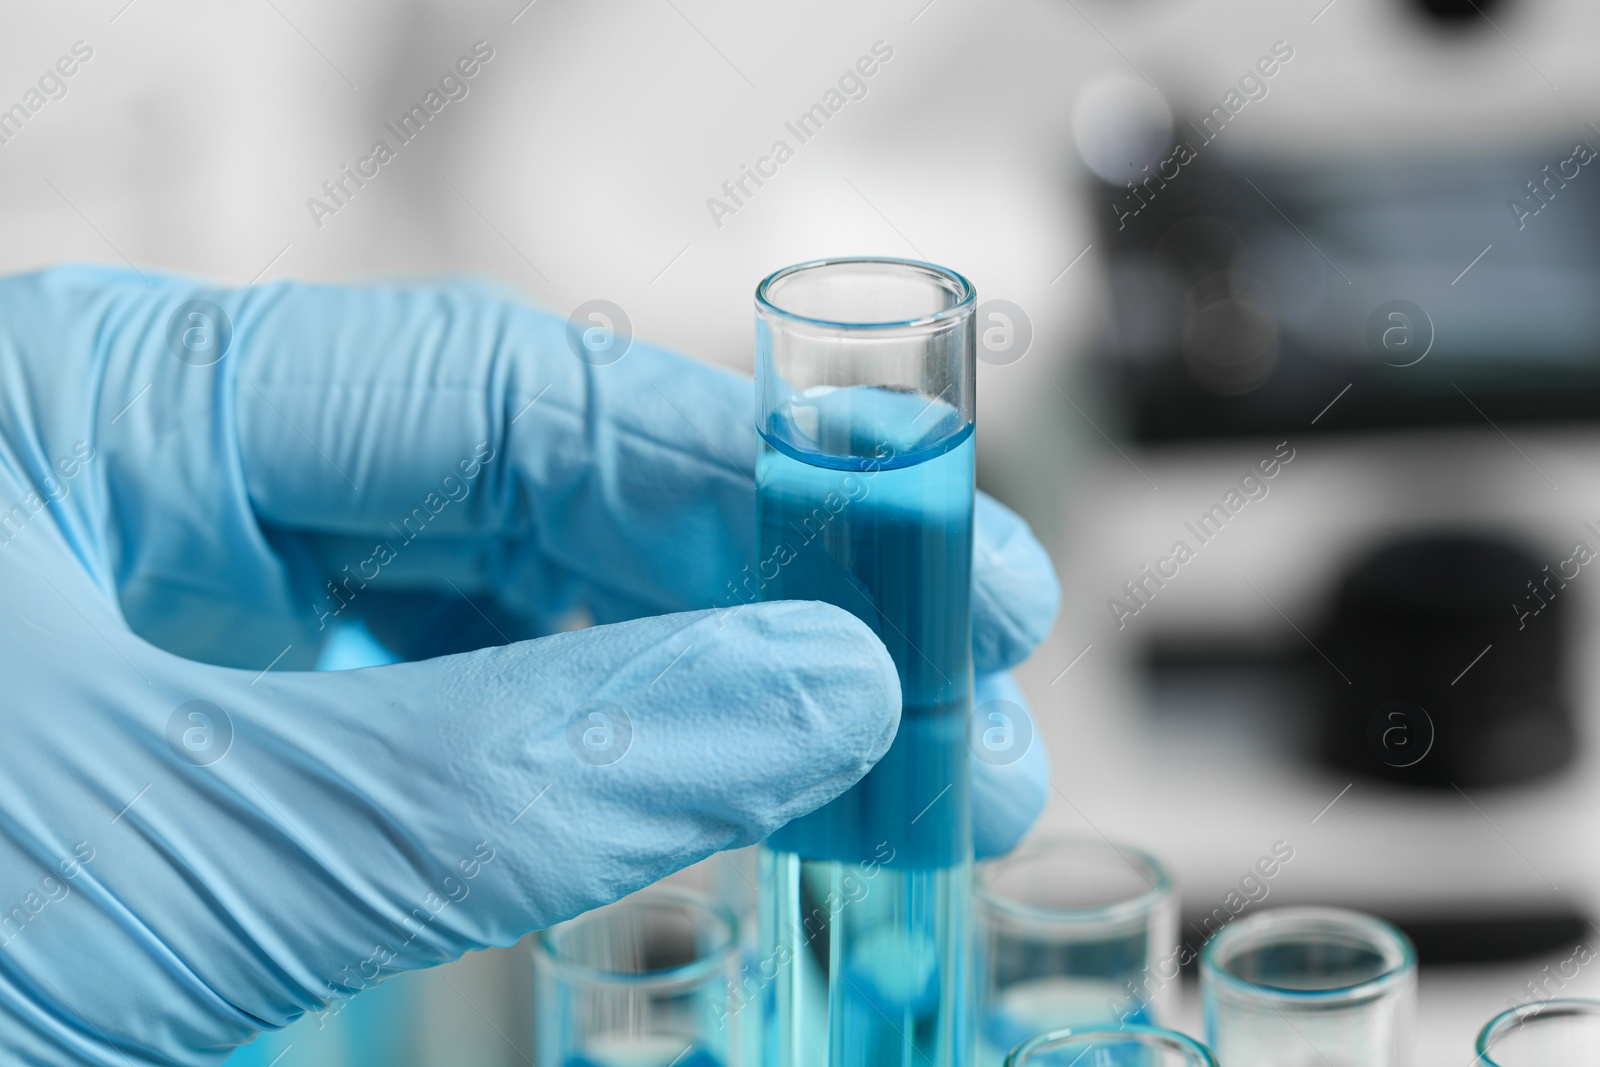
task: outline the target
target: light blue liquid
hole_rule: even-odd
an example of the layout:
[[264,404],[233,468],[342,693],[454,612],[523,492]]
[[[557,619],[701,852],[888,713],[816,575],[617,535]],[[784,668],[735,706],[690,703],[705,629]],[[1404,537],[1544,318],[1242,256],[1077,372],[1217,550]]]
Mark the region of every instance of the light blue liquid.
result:
[[[801,397],[765,427],[757,469],[763,599],[820,599],[852,611],[878,634],[898,667],[904,700],[900,729],[891,750],[857,786],[830,804],[771,835],[759,856],[763,950],[780,966],[764,994],[763,1060],[772,1067],[967,1067],[973,1056],[969,930],[971,848],[967,741],[971,698],[970,621],[973,484],[973,434],[952,409],[904,394],[858,388],[834,391],[818,409]],[[820,440],[833,445],[826,454],[807,447]]]

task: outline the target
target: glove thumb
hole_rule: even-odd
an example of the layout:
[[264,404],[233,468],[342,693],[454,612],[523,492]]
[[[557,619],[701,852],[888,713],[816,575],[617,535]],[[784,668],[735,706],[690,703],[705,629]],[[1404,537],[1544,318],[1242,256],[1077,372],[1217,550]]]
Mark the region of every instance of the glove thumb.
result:
[[[205,667],[199,677],[214,693],[191,728],[141,746],[140,761],[160,753],[167,767],[128,768],[157,781],[121,818],[128,826],[94,863],[103,905],[80,927],[82,960],[117,954],[137,973],[119,975],[161,1005],[160,1021],[128,1022],[126,1047],[222,1050],[347,997],[396,972],[441,963],[474,948],[511,944],[523,935],[625,895],[717,850],[746,845],[846,790],[888,749],[898,723],[900,691],[892,660],[868,629],[844,610],[809,602],[783,602],[647,618],[421,662],[344,672],[264,675]],[[80,970],[67,999],[92,1019],[96,983]]]

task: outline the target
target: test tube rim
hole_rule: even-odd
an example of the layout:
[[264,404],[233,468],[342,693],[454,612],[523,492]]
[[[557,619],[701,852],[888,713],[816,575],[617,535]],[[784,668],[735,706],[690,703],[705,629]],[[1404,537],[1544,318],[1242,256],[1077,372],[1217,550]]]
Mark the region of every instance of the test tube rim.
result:
[[1584,1016],[1600,1018],[1600,1000],[1581,998],[1553,998],[1516,1006],[1501,1012],[1490,1019],[1480,1030],[1475,1043],[1477,1058],[1486,1067],[1502,1067],[1491,1055],[1491,1043],[1541,1017]]
[[[976,303],[976,289],[967,278],[954,270],[921,260],[881,256],[845,256],[823,258],[790,265],[773,272],[761,280],[756,287],[755,300],[758,315],[769,316],[826,333],[843,333],[907,331],[914,332],[958,322],[972,314]],[[957,300],[950,306],[932,314],[909,319],[875,322],[844,322],[825,318],[802,315],[779,306],[769,296],[773,286],[791,276],[803,272],[847,265],[851,266],[878,265],[907,268],[936,276],[954,284]]]
[[[612,903],[585,912],[534,933],[532,949],[536,968],[549,970],[569,983],[616,987],[650,987],[669,990],[698,984],[724,967],[738,950],[741,926],[737,915],[723,902],[705,893],[680,886],[652,885]],[[601,970],[576,963],[557,952],[550,942],[550,932],[561,926],[588,918],[603,908],[642,902],[654,903],[664,900],[709,912],[727,932],[714,949],[685,964],[662,970],[632,973]]]
[[[1417,967],[1417,954],[1409,938],[1400,929],[1377,917],[1349,909],[1329,907],[1303,906],[1273,908],[1222,927],[1201,949],[1201,979],[1238,993],[1299,1005],[1355,1005],[1383,997],[1396,987],[1414,983]],[[1307,923],[1337,924],[1366,936],[1373,947],[1393,946],[1399,958],[1380,975],[1353,984],[1323,989],[1301,989],[1251,982],[1232,973],[1218,961],[1218,954],[1233,942],[1252,935],[1265,936],[1280,928],[1292,929]]]
[[[1081,837],[1058,836],[1027,843],[1010,853],[978,864],[974,884],[975,894],[982,905],[1008,917],[1034,924],[1056,927],[1068,923],[1100,926],[1137,919],[1155,912],[1163,902],[1175,899],[1175,884],[1169,872],[1157,857],[1143,849],[1110,840]],[[1113,850],[1125,859],[1138,861],[1140,875],[1156,879],[1146,890],[1130,898],[1107,904],[1076,907],[1033,904],[999,895],[986,881],[985,874],[1003,864],[1059,846],[1084,847]]]
[[1011,1049],[1004,1060],[1004,1067],[1015,1067],[1021,1056],[1037,1053],[1056,1043],[1074,1040],[1103,1038],[1110,1041],[1132,1037],[1147,1039],[1144,1043],[1165,1044],[1168,1048],[1196,1058],[1205,1067],[1218,1067],[1217,1060],[1206,1045],[1180,1032],[1161,1027],[1142,1024],[1125,1024],[1120,1026],[1067,1027],[1045,1032],[1028,1039]]

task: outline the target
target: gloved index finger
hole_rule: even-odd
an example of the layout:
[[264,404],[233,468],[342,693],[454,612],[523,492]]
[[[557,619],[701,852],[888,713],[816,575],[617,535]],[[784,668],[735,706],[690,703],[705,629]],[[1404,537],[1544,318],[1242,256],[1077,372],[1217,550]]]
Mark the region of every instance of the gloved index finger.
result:
[[[68,267],[5,283],[3,296],[44,323],[65,321],[103,377],[97,420],[116,516],[124,606],[132,618],[147,608],[195,629],[190,604],[231,601],[229,624],[287,609],[315,628],[317,613],[283,570],[312,570],[325,610],[372,581],[525,600],[581,596],[585,585],[636,614],[729,605],[749,599],[740,575],[755,558],[754,395],[749,380],[626,338],[598,357],[555,315],[511,303],[471,285],[364,288],[283,283],[245,290],[211,290],[179,279]],[[979,494],[974,640],[978,670],[1000,670],[1025,656],[1052,621],[1058,596],[1048,560],[1019,518]],[[184,314],[198,307],[212,349],[188,350]],[[262,664],[284,647],[268,634]],[[260,664],[253,650],[239,655],[240,665]]]
[[309,666],[326,619],[368,586],[494,594],[534,616],[528,597],[573,601],[585,583],[626,599],[632,614],[708,606],[754,551],[753,397],[747,380],[637,344],[617,359],[579,358],[569,346],[565,321],[465,285],[371,288],[279,284],[230,291],[167,276],[98,267],[64,267],[0,281],[1,450],[36,459],[41,470],[71,458],[86,473],[68,486],[50,485],[53,521],[33,523],[34,549],[55,534],[102,582],[138,634],[170,651],[236,667]]
[[549,568],[622,594],[655,611],[707,607],[754,551],[754,441],[751,385],[731,374],[622,338],[625,352],[593,358],[560,318],[462,289],[362,289],[289,285],[277,287],[264,314],[252,315],[254,294],[241,294],[236,393],[240,456],[249,498],[262,521],[292,529],[379,539],[403,575],[423,557],[400,562],[423,532],[433,544],[464,537],[515,549],[470,553],[476,570],[456,574],[457,585],[490,588],[553,582]]

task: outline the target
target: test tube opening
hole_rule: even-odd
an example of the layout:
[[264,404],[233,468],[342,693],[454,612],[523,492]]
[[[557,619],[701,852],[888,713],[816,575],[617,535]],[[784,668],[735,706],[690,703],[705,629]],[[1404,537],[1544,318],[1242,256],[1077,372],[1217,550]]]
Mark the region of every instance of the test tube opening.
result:
[[915,330],[929,328],[956,317],[973,305],[976,295],[970,282],[955,272],[923,262],[881,257],[823,259],[784,268],[765,278],[757,287],[757,309],[791,320],[794,324],[816,330]]
[[1355,912],[1331,908],[1283,908],[1222,928],[1202,954],[1204,973],[1221,987],[1300,1000],[1311,998],[1346,1001],[1360,1001],[1384,995],[1391,987],[1414,978],[1417,958],[1408,938],[1386,922]]
[[1069,1027],[1036,1036],[1013,1049],[1004,1062],[1004,1067],[1068,1067],[1072,1065],[1131,1064],[1141,1067],[1218,1067],[1217,1061],[1207,1047],[1179,1032],[1143,1025],[1126,1025],[1118,1027]]
[[668,986],[697,981],[722,966],[737,948],[738,920],[724,905],[700,894],[670,886],[657,886],[555,925],[535,935],[535,961],[570,980],[604,984]]
[[772,446],[808,463],[842,469],[895,469],[958,446],[972,425],[974,410],[974,291],[969,281],[952,271],[921,262],[882,258],[826,259],[786,268],[764,279],[757,288],[756,372],[758,391],[758,429]]
[[1600,1054],[1600,1001],[1569,998],[1557,998],[1517,1006],[1497,1015],[1484,1026],[1476,1041],[1476,1050],[1481,1067],[1544,1067],[1548,1064],[1593,1062]]
[[1008,855],[978,865],[976,892],[981,904],[1020,924],[1030,923],[1058,929],[1078,925],[1106,928],[1124,920],[1138,920],[1173,896],[1174,887],[1170,875],[1155,857],[1139,849],[1103,841],[1048,839],[1021,846]]

